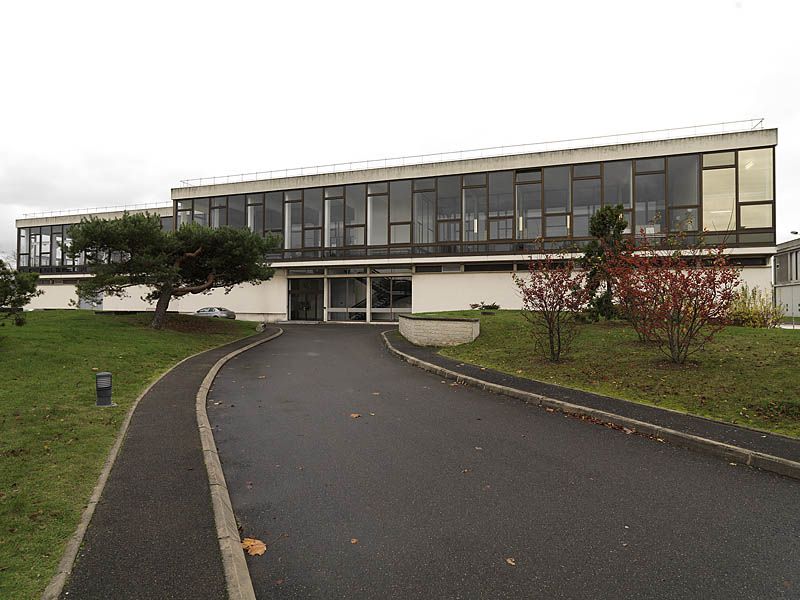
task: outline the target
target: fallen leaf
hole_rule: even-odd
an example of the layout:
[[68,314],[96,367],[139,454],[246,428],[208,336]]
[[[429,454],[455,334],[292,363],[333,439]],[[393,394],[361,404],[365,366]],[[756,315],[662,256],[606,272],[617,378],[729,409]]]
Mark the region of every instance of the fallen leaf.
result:
[[247,489],[252,489],[253,487],[253,482],[251,481],[247,481],[246,484]]
[[481,447],[477,447],[476,445],[475,450],[477,451],[481,451],[484,449]]
[[369,416],[375,416],[375,413],[373,412],[368,413],[371,415]]
[[258,379],[266,379],[266,376],[264,375],[260,375],[262,376],[258,376]]
[[249,555],[254,556],[259,556],[264,554],[267,549],[266,545],[263,541],[253,538],[244,538],[242,542],[242,547]]
[[555,409],[554,409],[550,407],[546,407],[545,410],[548,412],[555,412]]
[[506,557],[505,561],[508,565],[512,566],[516,566],[516,562],[515,558],[511,557],[507,558]]
[[380,392],[372,392],[372,395],[376,396],[380,395]]
[[356,419],[361,417],[361,414],[359,413],[351,413],[350,416],[351,418]]
[[635,430],[625,427],[623,427],[623,431],[627,434],[629,435],[634,433],[635,431]]
[[464,469],[463,468],[462,473],[466,473],[464,474],[471,472],[471,469]]
[[350,543],[354,545],[358,544],[358,539],[356,538],[351,538]]

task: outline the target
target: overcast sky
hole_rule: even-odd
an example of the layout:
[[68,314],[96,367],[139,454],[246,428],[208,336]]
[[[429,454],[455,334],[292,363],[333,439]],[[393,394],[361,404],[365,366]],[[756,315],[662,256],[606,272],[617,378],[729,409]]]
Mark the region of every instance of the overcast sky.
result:
[[26,212],[164,201],[180,179],[315,164],[589,136],[763,117],[767,126],[780,128],[777,155],[777,238],[785,242],[800,225],[800,46],[792,3],[721,0],[701,2],[448,2],[180,2],[29,2],[3,2],[0,20],[0,251],[15,248],[14,220]]

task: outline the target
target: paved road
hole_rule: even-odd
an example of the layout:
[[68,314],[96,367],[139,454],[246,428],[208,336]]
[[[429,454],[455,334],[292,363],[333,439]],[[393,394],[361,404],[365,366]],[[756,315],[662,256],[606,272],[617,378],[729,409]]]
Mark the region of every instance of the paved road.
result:
[[337,325],[288,326],[283,336],[230,362],[220,374],[211,395],[209,411],[235,511],[246,535],[276,541],[264,556],[247,558],[259,598],[760,598],[800,598],[800,483],[528,406],[515,400],[448,383],[395,359],[383,349],[376,327]]

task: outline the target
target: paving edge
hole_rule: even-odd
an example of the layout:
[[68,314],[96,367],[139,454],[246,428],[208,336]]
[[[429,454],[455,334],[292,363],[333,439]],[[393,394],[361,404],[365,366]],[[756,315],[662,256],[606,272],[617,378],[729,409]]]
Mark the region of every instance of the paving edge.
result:
[[283,334],[283,329],[279,328],[276,333],[238,349],[220,358],[209,371],[201,384],[196,397],[196,416],[209,483],[216,528],[222,559],[229,600],[255,600],[255,594],[243,551],[239,532],[218,454],[206,408],[207,397],[215,378],[222,367],[231,359],[255,347],[274,339]]
[[41,596],[41,600],[58,600],[71,573],[86,531],[99,501],[111,470],[116,460],[136,408],[143,397],[166,376],[176,368],[187,361],[213,349],[213,348],[195,353],[186,357],[166,370],[145,388],[134,401],[125,416],[118,432],[114,443],[107,456],[104,464],[86,507],[81,516],[78,526],[66,545],[56,572]]
[[800,462],[794,461],[664,427],[605,411],[571,403],[472,377],[428,362],[401,351],[393,346],[387,336],[388,330],[381,334],[388,350],[409,364],[438,375],[457,382],[518,399],[541,407],[550,408],[570,415],[591,417],[606,423],[634,430],[638,433],[654,437],[688,449],[712,455],[726,460],[772,472],[795,479],[800,479]]

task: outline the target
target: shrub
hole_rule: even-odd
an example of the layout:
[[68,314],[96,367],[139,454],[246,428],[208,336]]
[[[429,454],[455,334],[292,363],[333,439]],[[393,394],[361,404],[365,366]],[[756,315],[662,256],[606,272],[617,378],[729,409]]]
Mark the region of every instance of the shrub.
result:
[[578,324],[589,298],[589,292],[585,287],[585,274],[575,272],[575,263],[570,259],[561,259],[548,255],[544,259],[529,261],[529,278],[523,278],[514,273],[513,278],[521,293],[523,304],[522,314],[530,324],[536,352],[552,361],[557,362],[569,351],[571,344],[578,332]]
[[471,303],[470,308],[474,310],[499,310],[500,306],[496,302],[489,303],[485,303],[483,300],[478,303]]
[[729,316],[730,322],[735,325],[757,328],[773,328],[779,326],[784,316],[784,310],[782,306],[774,305],[769,295],[759,288],[751,288],[745,283],[736,293],[730,307]]
[[728,313],[739,283],[740,270],[729,263],[722,246],[708,247],[693,245],[671,250],[660,250],[653,247],[645,237],[637,248],[623,251],[614,259],[612,271],[616,288],[625,317],[629,320],[641,339],[652,341],[675,363],[683,364],[688,356],[702,349],[727,322]]

